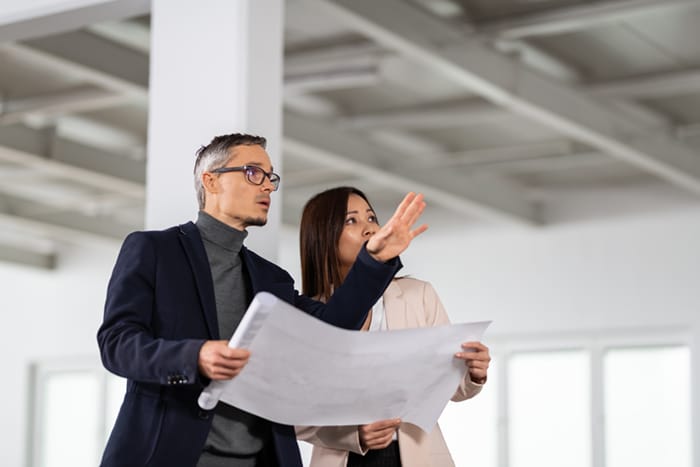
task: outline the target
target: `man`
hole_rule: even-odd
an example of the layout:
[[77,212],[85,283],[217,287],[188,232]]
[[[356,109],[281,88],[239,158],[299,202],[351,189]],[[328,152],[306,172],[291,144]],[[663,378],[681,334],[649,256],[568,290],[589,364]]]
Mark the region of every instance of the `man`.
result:
[[126,395],[102,459],[103,467],[174,466],[183,467],[302,466],[293,427],[276,424],[220,402],[211,413],[198,408],[197,397],[209,381],[233,378],[244,368],[250,353],[244,349],[231,349],[226,344],[255,294],[264,290],[327,322],[347,329],[359,329],[372,305],[376,302],[401,265],[397,257],[427,226],[411,229],[425,207],[422,195],[408,194],[390,220],[360,251],[356,265],[327,305],[298,294],[289,273],[242,246],[249,226],[265,225],[273,193],[281,180],[273,171],[264,138],[240,133],[215,137],[210,144],[198,150],[194,173],[200,211],[196,223],[186,223],[166,230],[132,233],[125,239],[109,283],[103,322],[97,334],[102,360],[107,369],[128,379]]

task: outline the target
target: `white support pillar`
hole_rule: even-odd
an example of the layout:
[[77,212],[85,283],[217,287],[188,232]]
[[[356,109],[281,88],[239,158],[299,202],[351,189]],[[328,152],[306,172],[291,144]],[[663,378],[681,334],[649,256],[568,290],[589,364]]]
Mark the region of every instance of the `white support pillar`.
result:
[[691,416],[691,432],[692,436],[691,443],[692,466],[696,467],[700,467],[700,320],[696,320],[693,330],[693,335],[690,348],[691,382],[690,394]]
[[[146,226],[150,229],[158,229],[196,218],[197,207],[192,174],[196,150],[217,135],[239,132],[258,134],[267,138],[269,152],[275,172],[281,173],[282,71],[283,45],[283,0],[209,0],[203,3],[186,0],[153,0],[150,79],[150,101],[146,201]],[[267,227],[251,229],[246,245],[274,262],[277,255],[280,218],[281,192],[274,193]]]

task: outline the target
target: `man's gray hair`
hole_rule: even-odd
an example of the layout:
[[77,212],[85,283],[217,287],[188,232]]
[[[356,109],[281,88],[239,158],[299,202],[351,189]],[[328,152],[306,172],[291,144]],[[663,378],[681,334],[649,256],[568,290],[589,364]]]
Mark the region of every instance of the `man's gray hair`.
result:
[[194,183],[200,211],[204,208],[206,196],[206,192],[202,183],[202,176],[204,172],[214,170],[225,166],[232,156],[232,149],[237,146],[245,145],[247,146],[258,145],[266,149],[266,138],[248,134],[237,133],[227,135],[215,136],[208,145],[200,147],[196,154],[196,160],[194,168]]

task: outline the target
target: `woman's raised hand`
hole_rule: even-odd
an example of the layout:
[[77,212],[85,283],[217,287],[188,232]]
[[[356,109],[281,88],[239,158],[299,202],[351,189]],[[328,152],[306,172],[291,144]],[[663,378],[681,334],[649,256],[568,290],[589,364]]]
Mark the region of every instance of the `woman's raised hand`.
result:
[[427,230],[428,226],[424,224],[414,229],[413,226],[417,221],[422,213],[426,205],[422,194],[418,194],[411,192],[406,195],[389,221],[374,234],[367,243],[367,251],[373,258],[379,261],[385,262],[397,256],[407,248],[415,237]]

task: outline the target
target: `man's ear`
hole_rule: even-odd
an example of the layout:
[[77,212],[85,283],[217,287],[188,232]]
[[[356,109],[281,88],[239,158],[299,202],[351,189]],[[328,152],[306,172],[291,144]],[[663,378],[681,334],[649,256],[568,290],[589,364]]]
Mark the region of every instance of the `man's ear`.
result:
[[218,178],[209,172],[204,172],[202,175],[202,183],[204,188],[207,193],[217,193],[219,189]]

